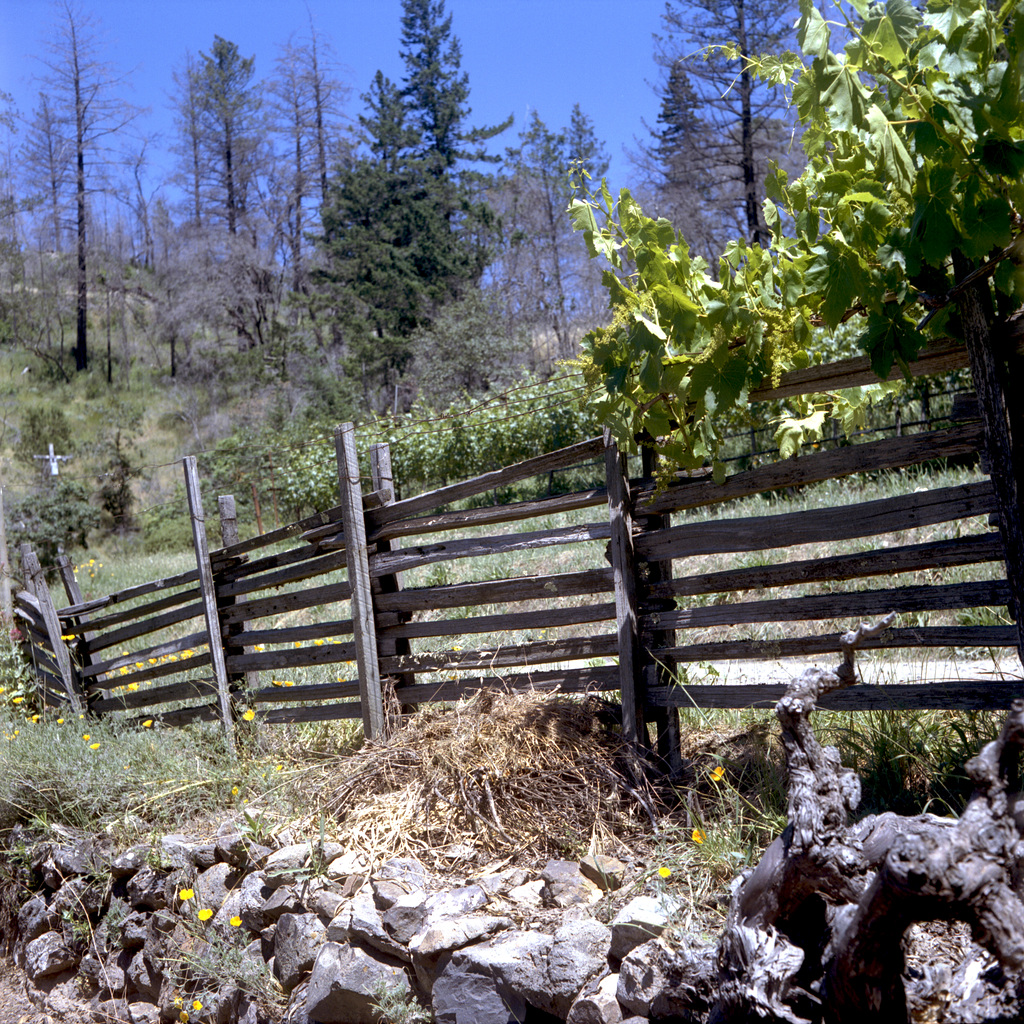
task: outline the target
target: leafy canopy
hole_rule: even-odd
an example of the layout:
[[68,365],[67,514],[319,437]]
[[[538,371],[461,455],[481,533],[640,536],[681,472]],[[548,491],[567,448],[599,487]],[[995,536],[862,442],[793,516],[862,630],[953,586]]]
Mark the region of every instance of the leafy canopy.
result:
[[[989,281],[995,309],[1005,316],[1024,300],[1020,214],[1024,204],[1024,108],[1020,91],[1024,52],[1024,4],[1008,2],[996,12],[980,0],[931,0],[921,12],[905,0],[876,4],[853,0],[853,14],[836,5],[836,21],[826,20],[809,0],[801,0],[797,36],[804,58],[789,52],[750,61],[755,74],[785,90],[802,124],[808,166],[796,181],[777,168],[769,175],[764,213],[773,238],[767,249],[736,240],[725,249],[716,282],[668,221],[647,217],[626,188],[615,201],[605,183],[594,195],[579,180],[569,213],[592,255],[608,262],[604,277],[614,313],[610,324],[585,336],[581,360],[600,416],[627,450],[645,430],[668,458],[688,468],[716,461],[720,440],[715,417],[745,405],[750,389],[814,360],[823,333],[856,316],[862,328],[858,341],[883,381],[895,364],[903,368],[931,338],[959,335],[955,301],[967,275]],[[786,455],[833,416],[851,428],[858,410],[884,385],[804,400],[776,437]],[[834,37],[846,42],[840,51],[832,51]]]

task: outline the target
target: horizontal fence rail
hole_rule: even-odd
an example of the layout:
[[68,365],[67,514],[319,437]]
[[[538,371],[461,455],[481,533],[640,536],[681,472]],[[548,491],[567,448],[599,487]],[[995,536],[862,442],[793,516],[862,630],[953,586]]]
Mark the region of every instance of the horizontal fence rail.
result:
[[[255,709],[268,724],[360,719],[370,739],[386,733],[388,717],[430,702],[455,700],[487,687],[621,694],[623,733],[642,742],[654,732],[670,749],[679,707],[771,706],[782,692],[777,684],[704,683],[695,677],[696,666],[826,656],[840,651],[838,634],[856,619],[898,612],[897,625],[864,645],[868,651],[1015,648],[1021,631],[999,611],[1013,601],[1005,573],[998,504],[989,480],[929,488],[901,473],[921,463],[972,456],[984,442],[980,423],[970,420],[937,430],[815,451],[790,460],[759,465],[716,483],[704,472],[681,474],[659,488],[649,458],[633,480],[611,442],[600,437],[396,502],[386,446],[372,449],[372,490],[362,495],[350,426],[336,434],[340,505],[257,537],[238,541],[231,498],[220,498],[222,547],[204,552],[197,538],[197,569],[85,601],[65,577],[69,605],[48,611],[38,581],[17,595],[16,609],[47,702],[80,701],[90,712],[177,723],[220,719],[228,730],[241,709]],[[822,707],[1002,707],[1021,694],[1021,682],[980,680],[853,687],[822,701]],[[890,474],[904,486],[889,498],[787,512],[785,491],[858,473]],[[502,488],[604,458],[606,486],[502,505],[458,508]],[[785,375],[779,387],[753,397],[766,400],[860,381],[866,369],[857,361]],[[924,354],[928,371],[962,364],[963,350],[947,345]],[[769,496],[765,514],[736,513],[733,506],[758,495]],[[919,617],[937,613],[947,617],[932,625]],[[298,682],[278,677],[305,669]],[[818,554],[825,542],[844,549]]]

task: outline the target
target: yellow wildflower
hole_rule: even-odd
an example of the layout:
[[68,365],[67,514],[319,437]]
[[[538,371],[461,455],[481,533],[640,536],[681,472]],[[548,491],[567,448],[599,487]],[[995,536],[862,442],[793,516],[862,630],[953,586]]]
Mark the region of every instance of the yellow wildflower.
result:
[[698,844],[703,844],[705,840],[704,833],[700,829],[695,827],[693,830],[691,837],[694,842]]
[[194,896],[194,890],[190,888],[185,889],[181,889],[179,892],[179,897],[182,901],[186,901],[191,900]]
[[84,741],[89,741],[92,735],[88,733],[84,733],[82,737]]
[[240,927],[242,923],[241,917],[237,916],[232,917],[229,922],[232,927]]
[[233,786],[231,790],[231,795],[233,796],[237,796],[239,792],[239,790],[238,786]]
[[198,917],[201,922],[204,922],[208,920],[212,917],[214,913],[212,909],[208,908],[204,908],[199,911]]
[[671,876],[671,869],[666,866],[663,866],[658,868],[658,874],[661,878],[666,879]]
[[56,720],[57,725],[58,724],[64,724],[64,720],[62,716]]
[[255,711],[251,709],[247,709],[242,715],[243,720],[248,721],[252,721],[255,717]]
[[199,999],[194,1000],[192,1005],[194,1010],[198,1012],[198,1011],[202,1010],[203,1006],[202,1002]]
[[19,696],[12,698],[12,703],[16,704],[19,703],[23,702],[24,698],[23,696]]
[[144,728],[151,728],[154,723],[154,719],[147,719],[142,723]]
[[718,765],[710,774],[712,781],[717,783],[724,777],[725,773],[724,767]]
[[100,748],[101,744],[99,742],[95,742],[95,743],[90,744],[90,749],[96,750]]

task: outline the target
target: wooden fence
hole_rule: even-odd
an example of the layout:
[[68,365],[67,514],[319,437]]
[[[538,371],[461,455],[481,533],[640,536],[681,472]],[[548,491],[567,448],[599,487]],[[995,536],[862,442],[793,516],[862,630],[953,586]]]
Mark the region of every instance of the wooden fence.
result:
[[[190,572],[84,602],[67,564],[61,566],[69,605],[54,609],[34,555],[22,552],[26,587],[18,597],[46,700],[66,700],[95,714],[122,713],[171,723],[220,718],[230,739],[235,718],[250,708],[271,724],[361,717],[369,738],[385,733],[388,716],[426,702],[452,701],[482,687],[620,693],[624,735],[645,742],[651,725],[667,758],[675,756],[678,707],[771,706],[783,685],[690,682],[685,665],[824,655],[839,651],[837,628],[893,610],[911,620],[870,642],[872,648],[1019,648],[1019,624],[916,624],[918,614],[1004,607],[1011,602],[993,488],[988,480],[930,489],[901,471],[922,463],[969,457],[983,448],[982,428],[968,402],[958,420],[941,429],[817,452],[739,472],[720,485],[699,473],[658,490],[648,458],[634,480],[614,445],[602,437],[396,502],[386,445],[371,450],[372,490],[362,493],[351,424],[336,431],[340,505],[259,537],[238,541],[231,497],[220,498],[221,546],[209,552],[194,459],[183,460],[198,563]],[[860,685],[821,700],[832,708],[1004,708],[1023,693],[1020,679]],[[806,511],[698,519],[693,511],[858,473],[895,473],[905,484],[895,497]],[[605,486],[516,504],[451,509],[497,489],[603,458]],[[793,374],[755,398],[763,400],[864,382],[870,370],[852,361]],[[926,352],[915,373],[939,372],[963,364],[962,349]],[[272,677],[299,667],[320,667],[336,679],[296,685]],[[959,523],[956,538],[907,542],[907,531]],[[505,557],[516,551],[536,562],[531,575],[503,575]],[[855,550],[818,556],[814,546],[846,540]],[[750,634],[782,622],[787,635],[769,641]],[[728,568],[702,569],[702,558],[733,555]],[[971,581],[944,582],[943,576],[978,566]],[[407,582],[428,566],[442,579]],[[925,572],[929,582],[901,583],[909,574]],[[583,566],[562,569],[567,551]],[[554,526],[544,520],[569,514],[574,520]]]

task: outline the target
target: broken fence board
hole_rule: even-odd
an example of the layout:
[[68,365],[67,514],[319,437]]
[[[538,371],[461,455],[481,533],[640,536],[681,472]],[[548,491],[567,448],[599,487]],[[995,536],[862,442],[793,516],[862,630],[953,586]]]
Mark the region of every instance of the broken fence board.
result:
[[672,527],[657,534],[640,535],[635,542],[637,553],[648,560],[755,551],[807,544],[868,537],[942,523],[996,511],[996,500],[990,482],[985,481],[844,506],[765,516],[721,519]]
[[976,452],[983,441],[981,424],[969,423],[948,429],[881,440],[803,455],[799,458],[783,460],[732,475],[719,485],[706,475],[685,480],[660,492],[650,489],[643,489],[637,497],[636,515],[690,509],[774,490],[840,478],[858,473],[900,468],[937,458],[958,457]]
[[894,611],[904,613],[1005,605],[1009,599],[1009,586],[1005,580],[928,586],[924,585],[871,591],[856,591],[759,601],[737,602],[648,614],[641,617],[643,629],[686,629],[741,625],[764,622],[805,621],[826,619],[847,620]]

